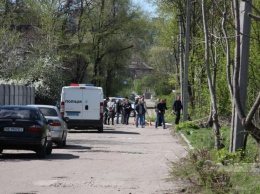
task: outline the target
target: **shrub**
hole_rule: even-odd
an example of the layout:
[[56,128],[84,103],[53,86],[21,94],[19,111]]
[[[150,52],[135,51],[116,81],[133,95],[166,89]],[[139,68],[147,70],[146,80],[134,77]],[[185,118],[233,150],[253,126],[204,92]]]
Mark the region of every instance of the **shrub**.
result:
[[178,132],[179,131],[184,128],[193,129],[199,129],[200,128],[198,124],[194,122],[190,121],[186,121],[186,122],[179,123],[179,124],[175,126],[175,128]]
[[221,149],[216,152],[217,161],[223,164],[224,165],[236,162],[238,162],[240,157],[241,157],[242,152],[239,151],[239,152],[230,153],[227,149]]

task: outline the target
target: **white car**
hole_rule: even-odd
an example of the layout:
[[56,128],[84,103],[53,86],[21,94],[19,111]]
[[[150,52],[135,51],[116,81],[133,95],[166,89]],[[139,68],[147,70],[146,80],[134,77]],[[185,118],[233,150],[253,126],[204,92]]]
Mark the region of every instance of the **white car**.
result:
[[52,136],[52,142],[56,144],[59,148],[66,146],[67,133],[68,133],[67,125],[56,106],[48,105],[39,105],[35,104],[37,105],[27,105],[29,106],[33,106],[38,108],[42,113],[48,121],[50,123]]

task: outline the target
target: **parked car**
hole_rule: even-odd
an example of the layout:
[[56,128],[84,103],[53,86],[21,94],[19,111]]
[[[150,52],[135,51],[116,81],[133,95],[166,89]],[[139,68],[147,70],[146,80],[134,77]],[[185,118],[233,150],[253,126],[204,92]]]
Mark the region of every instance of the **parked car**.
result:
[[52,151],[51,130],[50,126],[48,122],[44,116],[38,108],[20,105],[8,105],[4,106],[0,106],[0,153],[2,153],[4,149],[27,150],[35,151],[37,155],[41,158],[45,158],[46,154],[49,155]]
[[131,100],[128,101],[131,103],[131,107],[132,109],[130,113],[130,117],[135,117],[135,102]]
[[59,148],[66,146],[67,133],[68,133],[67,125],[56,106],[48,105],[39,105],[35,104],[37,105],[30,105],[28,106],[33,106],[39,108],[42,113],[48,121],[51,127],[52,138],[52,142],[56,144]]
[[[130,117],[135,117],[135,103],[134,105],[135,102],[129,99],[130,104],[131,102],[131,107],[132,109],[130,113]],[[117,100],[121,101],[119,102],[124,102],[122,101],[126,98],[118,97],[109,97],[109,98],[112,102],[116,103]]]

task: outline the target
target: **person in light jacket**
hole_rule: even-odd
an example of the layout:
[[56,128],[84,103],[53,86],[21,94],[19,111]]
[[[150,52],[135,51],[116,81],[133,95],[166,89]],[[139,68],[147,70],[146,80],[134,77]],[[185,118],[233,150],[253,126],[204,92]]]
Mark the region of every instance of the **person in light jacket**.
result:
[[108,123],[106,124],[110,125],[110,118],[112,122],[112,125],[114,125],[115,110],[115,103],[109,99],[108,103],[107,104],[107,109],[108,113],[107,111],[108,115],[108,121],[107,119]]

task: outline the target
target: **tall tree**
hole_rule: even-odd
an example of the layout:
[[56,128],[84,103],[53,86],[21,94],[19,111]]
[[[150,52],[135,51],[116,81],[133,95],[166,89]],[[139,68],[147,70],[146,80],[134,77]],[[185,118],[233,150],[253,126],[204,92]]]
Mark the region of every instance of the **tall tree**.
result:
[[213,125],[215,137],[215,149],[217,149],[217,151],[220,147],[220,133],[218,117],[218,111],[217,107],[216,94],[214,81],[212,78],[209,61],[210,57],[210,48],[209,44],[210,42],[208,37],[209,37],[208,27],[207,26],[206,13],[206,9],[205,0],[202,0],[202,6],[203,24],[205,36],[205,51],[206,69],[207,73],[208,83],[211,99],[212,115]]

